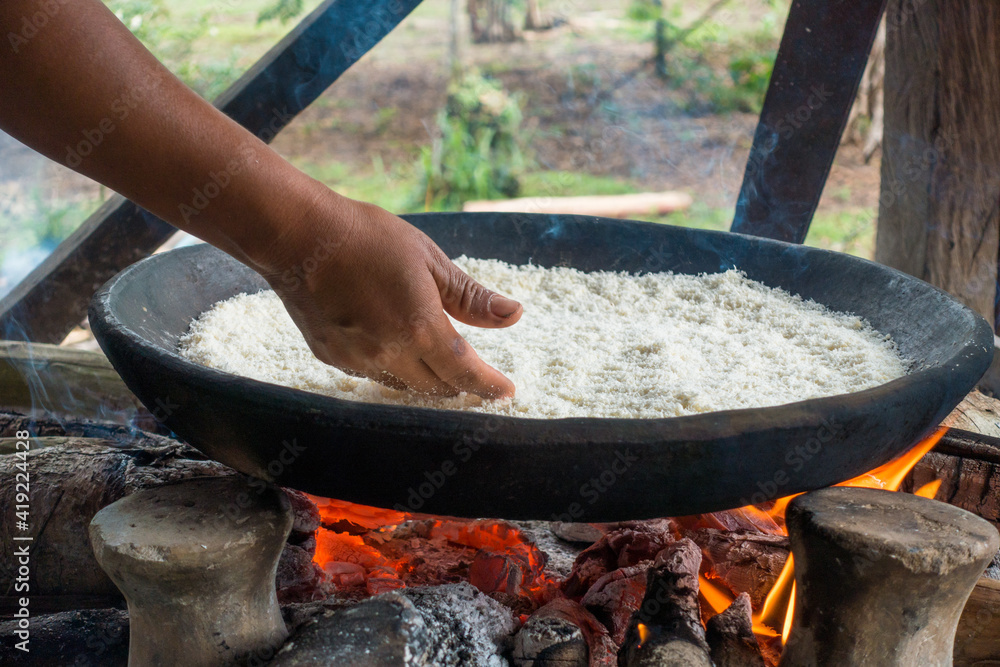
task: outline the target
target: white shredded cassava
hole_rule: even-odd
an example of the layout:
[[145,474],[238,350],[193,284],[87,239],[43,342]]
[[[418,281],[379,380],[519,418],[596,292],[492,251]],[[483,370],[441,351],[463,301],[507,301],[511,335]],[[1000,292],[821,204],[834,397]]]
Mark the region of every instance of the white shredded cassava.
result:
[[658,418],[740,408],[772,406],[818,397],[854,392],[882,384],[906,374],[906,366],[890,337],[876,331],[860,317],[832,311],[818,304],[750,280],[737,270],[698,276],[664,273],[642,275],[509,265],[496,260],[460,258],[455,263],[483,284],[524,304],[522,320],[506,329],[483,329],[454,323],[478,355],[516,383],[515,398],[489,402],[469,394],[445,399],[390,389],[369,380],[353,377],[316,359],[274,292],[238,295],[200,315],[180,342],[181,354],[194,362],[242,376],[350,400],[478,411],[533,418],[592,417]]

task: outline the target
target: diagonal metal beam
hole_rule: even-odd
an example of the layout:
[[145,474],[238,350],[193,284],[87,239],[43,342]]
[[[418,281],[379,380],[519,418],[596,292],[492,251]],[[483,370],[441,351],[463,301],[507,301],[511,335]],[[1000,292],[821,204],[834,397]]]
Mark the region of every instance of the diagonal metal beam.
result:
[[[267,143],[289,122],[386,35],[419,4],[421,0],[326,0],[214,101],[216,106]],[[177,229],[118,195],[106,202],[0,302],[0,338],[57,343],[84,317],[90,300],[98,288],[119,271],[156,250]]]
[[797,243],[804,241],[830,169],[887,0],[793,0],[756,130],[736,208],[732,231]]

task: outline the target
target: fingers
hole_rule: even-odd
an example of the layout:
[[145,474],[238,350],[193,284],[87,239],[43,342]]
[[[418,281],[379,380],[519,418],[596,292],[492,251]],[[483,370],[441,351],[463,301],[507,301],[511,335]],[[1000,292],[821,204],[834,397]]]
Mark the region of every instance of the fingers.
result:
[[488,399],[506,398],[514,395],[515,388],[512,382],[501,373],[481,360],[473,349],[454,329],[449,322],[444,321],[439,329],[439,335],[435,337],[435,344],[423,353],[422,359],[431,371],[447,385],[459,391],[464,391]]
[[458,393],[456,389],[442,380],[419,358],[401,358],[394,363],[391,369],[381,373],[373,374],[372,379],[394,388],[407,388],[422,393],[438,396],[452,396]]
[[460,322],[470,325],[482,327],[498,328],[510,326],[519,320],[523,311],[521,304],[484,287],[452,263],[439,249],[431,268],[434,279],[440,293],[442,304],[446,312]]

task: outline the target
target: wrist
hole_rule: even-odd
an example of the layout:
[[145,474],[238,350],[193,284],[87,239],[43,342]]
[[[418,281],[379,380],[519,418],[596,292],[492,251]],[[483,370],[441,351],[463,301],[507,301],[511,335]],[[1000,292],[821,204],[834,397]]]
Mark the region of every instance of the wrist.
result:
[[249,265],[262,275],[277,290],[293,290],[303,286],[318,269],[332,260],[350,238],[357,217],[354,209],[357,203],[334,192],[318,181],[302,176],[302,180],[286,192],[287,196],[267,214],[270,221],[245,249]]

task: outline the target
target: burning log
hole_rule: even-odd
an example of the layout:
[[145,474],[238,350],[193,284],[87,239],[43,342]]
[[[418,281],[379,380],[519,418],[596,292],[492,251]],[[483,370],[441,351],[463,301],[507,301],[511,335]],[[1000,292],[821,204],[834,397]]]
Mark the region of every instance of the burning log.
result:
[[1000,438],[952,429],[946,434],[931,452],[927,454],[918,462],[902,485],[903,490],[911,491],[935,480],[942,480],[935,498],[969,511],[990,521],[1000,530],[1000,499],[994,491],[1000,483]]
[[580,602],[609,629],[612,639],[616,645],[621,645],[624,640],[633,614],[639,608],[645,593],[647,573],[650,563],[644,563],[616,570],[605,575],[596,581]]
[[141,665],[177,664],[198,667],[239,661],[270,659],[288,635],[278,605],[274,583],[278,559],[293,524],[289,500],[276,486],[260,488],[238,476],[194,480],[137,492],[102,509],[90,524],[90,536],[98,561],[128,600],[130,628],[130,663]]
[[[86,525],[100,509],[134,491],[198,477],[215,477],[235,474],[227,467],[205,459],[198,451],[169,438],[115,424],[81,421],[62,422],[41,420],[30,423],[32,433],[43,434],[32,439],[27,461],[30,472],[33,524],[29,533],[34,539],[31,587],[41,605],[45,595],[51,611],[113,605],[122,599],[118,590],[98,566],[88,542]],[[283,601],[313,600],[321,590],[322,574],[310,561],[316,547],[313,535],[319,520],[315,506],[301,493],[285,490],[292,503],[295,518],[289,548],[283,553],[280,582],[291,590],[282,592]],[[13,434],[30,426],[25,416],[0,413],[0,476],[13,480],[20,458],[12,455],[17,439]],[[0,526],[0,590],[12,590],[15,541],[10,539],[13,521]],[[13,517],[17,488],[12,484],[0,487],[0,512]],[[11,452],[3,448],[10,437]],[[305,553],[291,549],[293,545]]]
[[279,602],[283,604],[297,602],[307,602],[324,598],[328,592],[325,585],[327,577],[323,570],[313,561],[313,554],[308,550],[293,544],[286,544],[281,552],[276,573],[275,584]]
[[695,543],[687,538],[670,545],[659,554],[649,571],[645,597],[640,608],[634,615],[619,656],[619,664],[625,667],[712,667],[710,651],[700,617],[698,574],[701,562],[701,551]]
[[781,666],[874,664],[887,665],[951,665],[957,625],[968,597],[1000,544],[996,528],[987,521],[952,506],[908,494],[871,489],[834,487],[796,497],[790,504],[786,515],[796,567],[796,597],[793,626],[780,662]]
[[578,597],[590,591],[599,579],[619,568],[627,568],[643,561],[650,561],[664,548],[675,539],[674,526],[670,519],[625,523],[601,537],[598,541],[580,553],[569,576],[562,587],[568,597]]
[[610,667],[616,664],[617,648],[611,640],[605,627],[581,605],[571,600],[561,598],[552,601],[533,614],[524,625],[515,638],[513,661],[517,667],[566,667],[570,665],[597,667]]
[[710,619],[706,626],[706,640],[710,647],[711,657],[716,667],[764,667],[765,663],[761,650],[752,628],[752,611],[750,597],[745,593],[741,593],[734,600],[728,609]]
[[788,538],[783,535],[774,535],[744,532],[733,533],[715,529],[684,532],[686,536],[693,540],[702,550],[705,560],[701,570],[711,569],[719,579],[727,585],[730,590],[748,593],[753,607],[759,608],[774,585],[788,556]]

